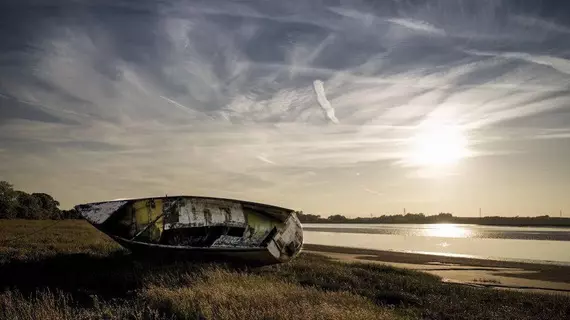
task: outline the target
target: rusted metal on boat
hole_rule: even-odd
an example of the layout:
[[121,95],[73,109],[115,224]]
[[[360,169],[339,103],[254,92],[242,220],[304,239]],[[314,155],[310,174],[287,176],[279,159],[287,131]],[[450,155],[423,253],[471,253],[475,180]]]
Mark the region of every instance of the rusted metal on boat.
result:
[[98,229],[131,251],[151,257],[155,255],[168,255],[183,256],[188,259],[218,260],[256,265],[264,265],[287,262],[299,254],[303,243],[303,234],[301,224],[294,210],[263,204],[230,199],[188,196],[176,196],[118,200],[77,205],[75,209],[87,220]]

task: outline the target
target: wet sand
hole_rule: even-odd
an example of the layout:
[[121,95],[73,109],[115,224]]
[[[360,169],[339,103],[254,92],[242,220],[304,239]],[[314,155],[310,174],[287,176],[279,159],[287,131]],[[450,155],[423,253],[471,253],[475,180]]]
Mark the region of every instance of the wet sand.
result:
[[368,262],[379,263],[426,272],[439,276],[446,282],[460,283],[466,285],[492,287],[505,289],[538,291],[542,292],[570,294],[570,266],[564,266],[549,264],[540,264],[458,257],[438,256],[434,255],[376,250],[306,244],[302,247],[304,252],[317,253],[339,261],[348,262]]

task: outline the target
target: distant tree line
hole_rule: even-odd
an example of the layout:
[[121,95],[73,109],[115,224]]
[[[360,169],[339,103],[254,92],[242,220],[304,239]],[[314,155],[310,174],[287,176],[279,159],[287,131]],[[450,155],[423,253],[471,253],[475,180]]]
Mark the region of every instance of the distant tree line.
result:
[[436,215],[427,216],[422,213],[414,213],[391,215],[384,215],[376,217],[366,217],[348,218],[342,215],[337,214],[324,218],[319,215],[309,214],[305,214],[301,211],[296,213],[302,223],[372,223],[395,224],[420,224],[443,223],[470,224],[486,225],[509,226],[562,226],[566,227],[570,226],[570,218],[554,217],[546,215],[531,217],[505,217],[497,216],[475,217],[458,217],[454,216],[450,213],[440,213]]
[[0,181],[0,219],[51,219],[55,220],[66,219],[77,219],[81,218],[77,211],[73,210],[63,210],[59,209],[60,203],[51,196],[44,193],[33,193],[29,194],[23,191],[15,190],[11,184],[5,181]]
[[[364,217],[348,218],[343,215],[337,214],[324,218],[319,215],[307,214],[300,211],[296,213],[302,223],[374,223],[397,224],[416,224],[447,223],[516,226],[570,226],[570,218],[551,217],[547,215],[532,217],[502,217],[498,216],[476,217],[456,217],[449,213],[440,213],[436,215],[427,216],[422,213],[412,213],[392,215],[385,215],[374,217]],[[82,219],[77,210],[59,210],[60,203],[51,196],[45,193],[33,193],[29,194],[20,190],[15,190],[11,184],[5,181],[0,181],[0,219],[51,219],[55,220],[66,219]]]

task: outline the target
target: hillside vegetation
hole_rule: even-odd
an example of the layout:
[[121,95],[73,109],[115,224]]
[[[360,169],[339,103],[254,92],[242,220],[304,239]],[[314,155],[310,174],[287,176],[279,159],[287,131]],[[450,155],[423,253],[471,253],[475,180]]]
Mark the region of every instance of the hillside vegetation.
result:
[[29,194],[20,190],[15,190],[11,184],[5,181],[0,181],[0,219],[71,219],[80,218],[75,210],[59,210],[60,203],[51,196],[45,193],[33,193]]
[[421,213],[416,214],[412,213],[393,215],[385,215],[374,217],[361,217],[351,218],[337,214],[324,218],[318,215],[310,214],[306,214],[299,212],[300,221],[304,223],[337,223],[394,224],[423,224],[446,223],[487,225],[504,226],[517,226],[570,227],[570,218],[560,217],[552,217],[548,215],[529,217],[508,217],[496,216],[474,217],[458,217],[448,213],[443,213],[428,216]]

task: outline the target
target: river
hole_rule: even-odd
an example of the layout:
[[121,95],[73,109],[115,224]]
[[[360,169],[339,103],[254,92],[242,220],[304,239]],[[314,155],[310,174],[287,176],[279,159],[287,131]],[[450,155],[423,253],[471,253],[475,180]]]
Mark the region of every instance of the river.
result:
[[454,224],[303,224],[304,232],[304,243],[370,249],[465,257],[562,264],[570,266],[570,228],[516,227],[470,225]]

